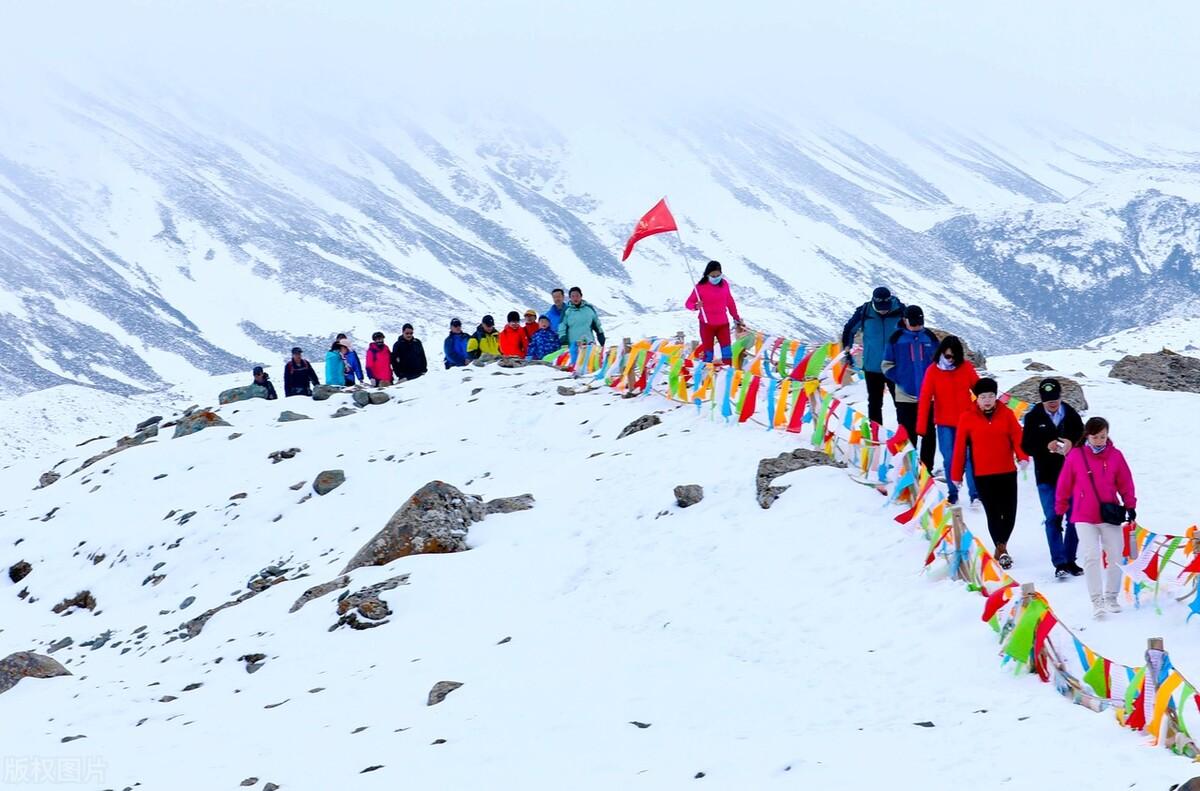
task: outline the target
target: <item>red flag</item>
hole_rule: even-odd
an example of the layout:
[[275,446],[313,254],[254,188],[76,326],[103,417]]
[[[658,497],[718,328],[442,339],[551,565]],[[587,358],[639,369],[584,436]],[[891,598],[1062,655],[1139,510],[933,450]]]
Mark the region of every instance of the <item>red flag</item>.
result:
[[677,231],[677,225],[663,198],[649,211],[641,218],[628,241],[621,259],[623,261],[627,260],[631,253],[635,244],[642,239],[656,234],[673,231]]

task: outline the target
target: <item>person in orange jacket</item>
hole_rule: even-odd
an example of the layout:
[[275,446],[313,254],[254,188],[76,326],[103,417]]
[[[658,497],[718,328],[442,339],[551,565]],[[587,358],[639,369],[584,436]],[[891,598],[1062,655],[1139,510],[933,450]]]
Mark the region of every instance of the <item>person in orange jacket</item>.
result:
[[[934,362],[927,370],[921,386],[918,401],[917,426],[928,426],[931,411],[936,430],[936,443],[940,447],[948,488],[949,501],[951,505],[958,503],[959,491],[950,472],[955,460],[954,450],[957,428],[960,416],[973,405],[971,387],[980,379],[975,368],[965,357],[964,348],[959,338],[951,335],[943,338],[934,354]],[[965,471],[965,479],[972,506],[979,498],[971,463],[968,459]]]
[[501,356],[505,356],[525,358],[528,350],[528,336],[521,324],[521,318],[519,313],[515,311],[510,311],[507,316],[507,323],[499,336],[499,347]]
[[[1009,569],[1013,562],[1006,546],[1014,528],[1017,505],[1017,466],[1024,470],[1030,459],[1022,447],[1022,429],[1014,413],[997,400],[998,388],[994,378],[981,378],[972,386],[976,404],[960,416],[956,434],[953,467],[950,479],[960,486],[968,457],[974,467],[976,487],[987,517],[988,529],[994,544],[996,559],[1002,568]],[[1019,460],[1015,465],[1014,456]]]
[[531,309],[527,309],[524,314],[524,323],[522,328],[526,332],[527,340],[532,341],[533,336],[540,330],[538,313]]

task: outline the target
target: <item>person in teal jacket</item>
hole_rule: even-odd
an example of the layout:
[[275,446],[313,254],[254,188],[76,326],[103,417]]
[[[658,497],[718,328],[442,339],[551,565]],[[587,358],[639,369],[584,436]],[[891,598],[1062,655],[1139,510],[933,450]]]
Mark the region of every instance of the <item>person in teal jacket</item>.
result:
[[582,340],[590,342],[594,333],[597,341],[604,346],[605,336],[596,310],[591,304],[583,301],[581,288],[575,286],[569,290],[569,300],[564,310],[558,330],[560,341],[571,346]]
[[895,385],[885,377],[882,367],[885,348],[889,339],[899,327],[906,305],[893,296],[887,287],[881,286],[874,289],[871,301],[859,306],[844,327],[841,340],[847,362],[852,364],[851,350],[856,333],[861,330],[863,335],[862,354],[862,368],[865,375],[868,397],[868,415],[871,422],[883,424],[883,394],[886,387],[895,401]]
[[339,341],[335,341],[325,356],[325,384],[331,386],[342,387],[346,386],[346,365],[341,353],[342,347]]

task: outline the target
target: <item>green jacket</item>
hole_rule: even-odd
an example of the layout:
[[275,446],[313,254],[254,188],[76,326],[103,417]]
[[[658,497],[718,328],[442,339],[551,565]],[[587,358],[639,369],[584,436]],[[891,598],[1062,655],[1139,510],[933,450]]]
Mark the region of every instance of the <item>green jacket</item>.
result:
[[605,336],[599,320],[598,314],[594,307],[584,300],[578,307],[569,302],[566,304],[558,332],[560,341],[572,346],[581,340],[591,341],[593,331],[601,346],[605,341]]

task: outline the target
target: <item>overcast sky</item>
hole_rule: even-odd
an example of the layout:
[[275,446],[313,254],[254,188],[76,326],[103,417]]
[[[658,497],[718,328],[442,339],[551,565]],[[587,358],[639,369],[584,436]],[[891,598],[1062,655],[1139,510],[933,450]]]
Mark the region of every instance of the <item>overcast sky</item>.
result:
[[682,107],[718,110],[733,100],[749,101],[788,114],[852,108],[879,112],[956,117],[1022,116],[1066,120],[1194,119],[1198,113],[1200,3],[1058,2],[829,2],[815,3],[599,0],[595,2],[378,2],[374,0],[190,2],[119,0],[76,2],[2,0],[0,61],[9,95],[49,68],[74,80],[119,79],[134,86],[159,80],[178,88],[227,96],[231,102],[328,103],[442,99],[453,107],[476,101],[515,102],[548,115],[560,108],[609,110]]

